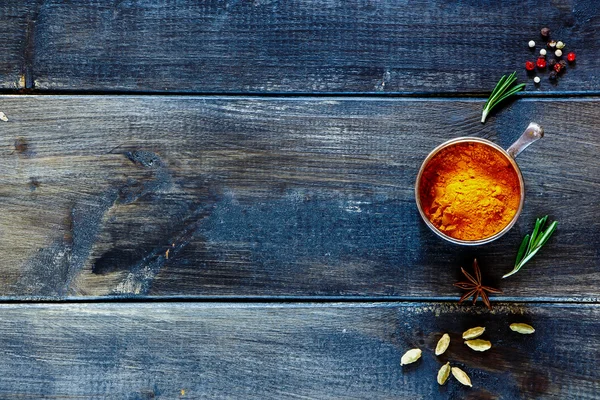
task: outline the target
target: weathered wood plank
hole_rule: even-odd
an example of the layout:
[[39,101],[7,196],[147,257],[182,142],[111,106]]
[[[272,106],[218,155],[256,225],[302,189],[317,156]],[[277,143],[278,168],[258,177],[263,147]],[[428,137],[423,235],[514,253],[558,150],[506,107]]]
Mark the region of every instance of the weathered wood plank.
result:
[[1,45],[0,58],[0,89],[20,89],[26,87],[26,76],[31,76],[31,59],[29,58],[28,45],[33,45],[33,30],[34,8],[35,1],[31,0],[3,0],[0,4],[0,41]]
[[[293,305],[104,304],[58,305],[0,305],[0,334],[3,349],[0,353],[0,396],[4,398],[81,398],[172,399],[176,398],[247,399],[316,398],[321,399],[457,398],[496,399],[542,398],[546,399],[597,398],[600,382],[598,343],[600,339],[600,310],[598,305],[499,305],[494,313],[446,304],[419,303],[413,304]],[[460,333],[474,326],[486,326],[484,337],[493,343],[492,350],[477,354],[463,344]],[[462,386],[453,378],[442,388],[436,382],[437,371],[446,361],[465,370],[472,378],[473,388]],[[416,346],[423,350],[422,358],[417,363],[401,367],[398,362],[405,351]],[[444,331],[452,335],[448,352],[437,358],[433,352],[437,341]],[[537,328],[533,335],[519,335],[508,328],[512,322],[526,322]]]
[[[374,296],[455,298],[460,292],[450,284],[461,279],[459,266],[468,266],[476,255],[491,286],[500,285],[508,298],[580,300],[600,300],[600,228],[598,194],[600,182],[599,100],[519,100],[483,126],[478,122],[482,101],[457,100],[275,99],[179,97],[5,96],[0,101],[11,121],[0,124],[0,135],[4,148],[0,155],[0,229],[3,247],[0,263],[0,293],[4,298],[84,296]],[[546,126],[546,137],[519,157],[528,190],[524,212],[514,229],[498,241],[480,248],[464,248],[447,244],[433,234],[420,219],[413,199],[414,181],[420,163],[432,148],[451,137],[473,135],[489,138],[508,148],[532,119]],[[502,274],[510,270],[521,238],[529,231],[536,217],[547,214],[559,221],[558,231],[542,252],[515,277],[499,282]]]
[[502,74],[518,70],[520,79],[526,80],[524,61],[536,58],[526,45],[530,39],[539,39],[539,29],[547,25],[578,54],[577,68],[572,69],[556,86],[545,79],[540,87],[528,86],[531,91],[598,91],[600,87],[600,45],[595,35],[600,28],[600,10],[596,0],[573,0],[558,2],[543,0],[514,0],[495,2],[428,0],[396,0],[343,2],[258,0],[254,1],[182,0],[174,2],[118,0],[99,0],[92,2],[65,2],[61,0],[46,0],[42,4],[35,28],[35,87],[40,89],[220,92],[295,92],[309,93],[370,92],[422,93],[439,92],[489,92]]

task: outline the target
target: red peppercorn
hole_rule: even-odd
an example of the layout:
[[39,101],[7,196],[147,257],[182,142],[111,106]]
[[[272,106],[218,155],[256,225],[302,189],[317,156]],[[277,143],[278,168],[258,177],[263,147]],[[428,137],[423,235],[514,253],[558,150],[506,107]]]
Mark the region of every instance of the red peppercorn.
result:
[[576,60],[576,56],[574,52],[571,52],[567,54],[567,60],[570,62],[574,62]]
[[542,69],[546,68],[546,61],[544,57],[539,57],[536,62],[536,66],[540,69]]
[[528,60],[525,64],[525,67],[527,71],[533,71],[535,68],[535,64],[533,62],[529,61]]
[[553,70],[557,72],[555,73],[557,73],[561,72],[562,68],[563,68],[561,64],[560,63],[556,63],[553,68],[555,69]]

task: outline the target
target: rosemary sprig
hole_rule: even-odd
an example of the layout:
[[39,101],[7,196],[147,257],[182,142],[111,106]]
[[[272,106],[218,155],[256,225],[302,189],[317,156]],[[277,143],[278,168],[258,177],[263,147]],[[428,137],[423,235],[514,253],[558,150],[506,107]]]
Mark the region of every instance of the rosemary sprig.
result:
[[515,263],[514,269],[510,272],[504,275],[503,278],[509,277],[519,271],[523,265],[536,255],[541,248],[549,239],[556,229],[557,225],[557,221],[552,222],[545,230],[543,228],[547,221],[548,217],[547,215],[542,218],[538,218],[532,233],[525,236],[518,251]]
[[490,96],[484,106],[482,114],[481,122],[484,123],[490,111],[496,106],[504,100],[514,94],[522,90],[527,85],[523,84],[520,84],[513,86],[517,79],[516,76],[516,71],[507,77],[506,75],[502,76],[502,77],[496,85]]

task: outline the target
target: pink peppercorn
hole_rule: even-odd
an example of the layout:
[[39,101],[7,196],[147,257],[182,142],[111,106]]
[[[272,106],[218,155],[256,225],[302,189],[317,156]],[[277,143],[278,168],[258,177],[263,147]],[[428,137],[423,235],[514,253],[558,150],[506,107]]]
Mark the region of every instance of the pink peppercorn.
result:
[[525,67],[527,71],[533,71],[535,68],[535,64],[533,62],[529,61],[528,60],[525,64]]
[[571,52],[567,54],[567,60],[570,62],[574,62],[576,60],[576,56],[574,52]]
[[542,69],[546,68],[546,61],[544,57],[539,57],[536,62],[536,66],[540,69]]

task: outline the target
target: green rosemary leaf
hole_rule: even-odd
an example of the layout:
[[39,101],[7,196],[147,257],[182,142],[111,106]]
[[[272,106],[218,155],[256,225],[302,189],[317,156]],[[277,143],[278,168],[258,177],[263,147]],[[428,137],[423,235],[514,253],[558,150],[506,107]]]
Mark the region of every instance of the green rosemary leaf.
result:
[[515,263],[513,270],[503,276],[503,278],[509,277],[519,271],[528,261],[532,259],[547,242],[557,228],[557,221],[553,221],[546,229],[543,229],[548,219],[548,215],[537,219],[534,229],[531,235],[526,235],[522,242],[518,251]]
[[556,229],[557,225],[558,224],[555,220],[549,227],[541,236],[538,240],[536,244],[536,247],[542,247],[549,239]]
[[503,92],[507,89],[512,86],[512,85],[516,80],[516,71],[515,71],[507,77],[505,81],[500,84],[499,82],[498,87],[498,93]]
[[499,99],[498,99],[496,103],[500,103],[507,98],[513,95],[522,90],[527,85],[523,84],[519,84],[513,88]]
[[[540,239],[545,232],[544,230],[539,230],[536,235],[536,236],[532,242],[531,248],[533,249],[533,248],[537,247],[538,243],[539,243]],[[546,224],[548,216],[546,216],[538,220],[540,228],[544,226]]]
[[542,247],[537,247],[524,257],[516,268],[518,270],[527,262],[537,254],[537,253],[541,248]]
[[507,76],[505,75],[499,80],[494,89],[490,95],[483,108],[481,122],[484,123],[490,111],[504,100],[509,97],[522,90],[525,86],[525,84],[521,84],[514,86],[513,85],[516,81],[516,71]]
[[495,94],[496,95],[504,89],[507,84],[510,85],[510,84],[512,80],[512,74],[510,75],[503,75],[494,88],[490,96],[491,100]]
[[502,85],[502,88],[505,89],[512,85],[516,80],[516,71],[515,71],[509,75],[506,80]]
[[512,74],[507,77],[505,74],[496,85],[494,89],[490,95],[486,104],[487,105],[494,103],[498,98],[500,96],[505,92],[507,88],[511,86],[515,79]]
[[524,238],[518,251],[517,256],[515,261],[515,265],[518,265],[523,257],[527,248],[529,241],[530,236],[528,233]]
[[497,104],[504,100],[506,98],[518,92],[524,88],[526,84],[519,84],[519,85],[508,87],[503,91],[502,95],[496,98],[495,98],[494,102]]
[[508,79],[507,75],[503,75],[500,79],[499,81],[494,88],[492,92],[488,98],[484,106],[484,110],[483,112],[486,116],[487,114],[488,106],[492,103],[499,92],[501,92],[503,87],[505,83]]
[[529,244],[527,248],[526,253],[529,253],[534,247],[539,230],[541,225],[542,219],[538,218],[536,221],[534,229],[530,237],[530,239]]

